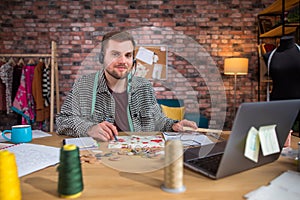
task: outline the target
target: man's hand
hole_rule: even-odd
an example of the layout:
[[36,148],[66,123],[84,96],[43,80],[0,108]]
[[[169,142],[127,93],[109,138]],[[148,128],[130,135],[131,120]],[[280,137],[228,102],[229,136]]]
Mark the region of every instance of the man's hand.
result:
[[113,134],[118,135],[118,132],[116,126],[115,127],[112,123],[105,121],[104,121],[100,123],[91,127],[88,131],[87,133],[89,136],[94,138],[94,139],[106,142],[107,141],[115,139]]
[[197,129],[198,128],[196,123],[193,121],[191,121],[184,119],[182,120],[177,123],[173,124],[172,128],[175,132],[184,131],[183,127],[189,127],[193,129]]

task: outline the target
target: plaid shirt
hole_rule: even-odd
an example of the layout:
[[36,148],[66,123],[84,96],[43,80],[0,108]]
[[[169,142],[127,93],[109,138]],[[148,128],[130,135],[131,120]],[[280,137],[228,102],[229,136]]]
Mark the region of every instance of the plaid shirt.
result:
[[[76,80],[63,105],[60,112],[56,117],[57,130],[58,134],[70,135],[75,137],[82,136],[87,136],[87,131],[90,127],[108,119],[114,121],[115,117],[115,102],[107,86],[103,70],[100,71],[100,72],[96,94],[95,105],[95,109],[92,114],[92,105],[94,82],[96,73],[82,76],[80,79]],[[172,125],[178,121],[167,118],[162,112],[160,107],[157,103],[151,83],[146,79],[139,77],[133,77],[131,83],[131,87],[128,93],[128,103],[134,131],[139,132],[166,131],[172,131]]]

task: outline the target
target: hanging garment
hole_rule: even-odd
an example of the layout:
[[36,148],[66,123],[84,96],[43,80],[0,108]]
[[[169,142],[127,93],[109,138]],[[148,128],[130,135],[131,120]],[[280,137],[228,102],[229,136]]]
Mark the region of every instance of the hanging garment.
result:
[[45,99],[43,96],[42,82],[43,74],[43,70],[45,67],[44,63],[43,62],[39,62],[36,67],[35,67],[33,80],[32,85],[32,93],[34,98],[35,104],[35,109],[36,114],[35,121],[38,122],[42,122],[49,118],[50,116],[50,108],[49,106],[45,106]]
[[11,111],[12,112],[10,108],[11,108],[11,99],[12,91],[13,73],[13,66],[12,66],[8,63],[4,63],[0,68],[0,78],[1,78],[3,83],[5,84],[6,88],[5,92],[6,98],[5,97],[6,103],[6,112],[8,115]]
[[42,81],[42,91],[43,97],[45,100],[45,106],[49,106],[50,102],[50,89],[51,91],[50,83],[51,85],[50,80],[50,69],[49,67],[45,67],[43,68]]
[[[0,82],[0,111],[6,111],[6,99],[5,88],[6,88],[4,83],[1,81]],[[6,63],[1,61],[0,62],[0,66],[1,66]]]
[[0,111],[6,111],[6,102],[5,98],[6,100],[5,88],[5,84],[0,81]]
[[18,65],[14,66],[13,71],[13,75],[12,90],[12,94],[11,98],[12,97],[11,101],[13,102],[15,98],[17,92],[20,85],[21,76],[22,74],[22,70],[24,66],[25,65],[20,64],[16,64]]
[[32,82],[34,74],[34,70],[35,66],[31,65],[27,65],[23,67],[22,72],[21,78],[20,85],[15,98],[13,102],[12,110],[16,112],[21,115],[22,115],[22,124],[32,124],[34,121],[35,115],[35,111],[34,100],[32,94]]

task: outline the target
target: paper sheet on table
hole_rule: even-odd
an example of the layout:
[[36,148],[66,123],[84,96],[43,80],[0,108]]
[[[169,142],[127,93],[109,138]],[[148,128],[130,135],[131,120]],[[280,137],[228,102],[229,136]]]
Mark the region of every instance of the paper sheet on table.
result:
[[60,154],[60,150],[59,148],[42,145],[33,144],[25,143],[20,143],[22,144],[13,145],[3,149],[10,151],[15,154],[18,171],[18,176],[21,177],[23,176],[50,166],[57,164],[59,161]]
[[64,144],[73,144],[77,146],[80,150],[93,149],[98,149],[98,145],[99,146],[96,140],[91,137],[77,137],[75,138],[68,138],[64,139]]
[[14,145],[15,144],[9,143],[0,143],[0,151],[2,148],[6,148],[6,147]]
[[128,136],[118,136],[118,141],[113,141],[115,140],[109,141],[108,146],[109,149],[118,148],[116,149],[128,148],[132,149],[139,148],[163,148],[164,146],[164,141],[161,135],[149,135],[151,136],[143,135],[145,136],[137,135],[132,135]]
[[278,177],[272,181],[271,180],[271,184],[276,185],[280,187],[284,187],[287,191],[290,191],[298,194],[298,197],[300,197],[300,192],[299,188],[300,184],[300,174],[299,172],[288,170],[290,171],[285,172]]
[[[52,135],[41,130],[32,130],[32,138],[37,138],[48,137]],[[0,132],[0,142],[7,142],[7,140],[5,140],[2,136],[2,132]],[[11,134],[10,133],[6,133],[8,134],[4,134],[9,138],[11,137]]]
[[266,186],[263,186],[257,189],[246,194],[245,197],[249,200],[262,200],[260,199],[269,200],[280,200],[284,199],[293,200],[299,200],[300,192],[299,193],[300,178],[300,174],[299,172],[291,171],[287,171],[282,174],[272,181],[271,181],[270,185]]
[[197,133],[188,133],[170,132],[164,132],[163,135],[166,141],[167,140],[177,140],[175,139],[181,140],[182,143],[184,147],[191,146],[196,146],[205,145],[213,143],[213,141],[209,139],[206,135]]

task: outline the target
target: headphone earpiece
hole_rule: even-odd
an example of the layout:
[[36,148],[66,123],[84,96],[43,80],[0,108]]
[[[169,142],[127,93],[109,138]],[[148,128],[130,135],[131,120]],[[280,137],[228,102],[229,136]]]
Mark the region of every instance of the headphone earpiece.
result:
[[104,55],[102,50],[99,55],[99,61],[102,65],[104,61]]
[[132,66],[135,67],[136,67],[136,59],[133,59],[133,63]]

